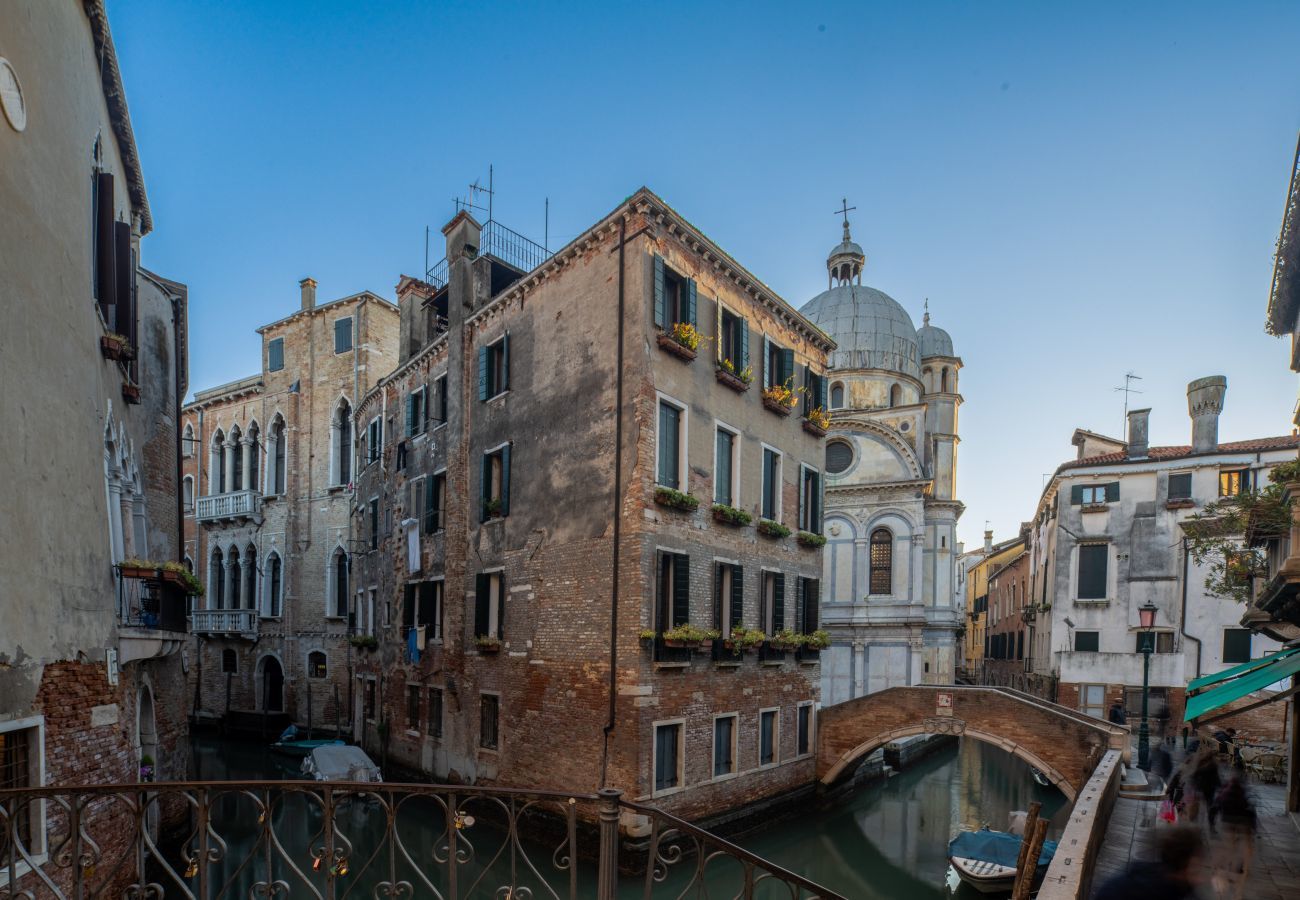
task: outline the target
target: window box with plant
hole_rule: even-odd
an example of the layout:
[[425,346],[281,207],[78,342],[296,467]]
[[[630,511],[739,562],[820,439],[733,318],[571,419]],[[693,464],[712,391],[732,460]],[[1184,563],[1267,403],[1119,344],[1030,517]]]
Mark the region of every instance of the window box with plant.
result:
[[753,374],[752,367],[748,366],[738,370],[730,359],[724,358],[718,361],[715,370],[715,376],[717,381],[739,393],[745,393],[753,382]]
[[125,401],[131,404],[139,404],[141,401],[141,390],[140,386],[129,381],[124,381],[122,385],[122,394]]
[[791,377],[781,383],[773,385],[763,390],[762,395],[763,405],[772,412],[784,417],[789,415],[798,403],[798,394],[791,386],[793,378]]
[[660,505],[688,512],[696,510],[699,505],[699,500],[692,495],[669,487],[660,486],[655,489],[655,502]]
[[747,629],[742,626],[738,625],[733,627],[728,637],[721,642],[726,649],[743,653],[755,649],[767,639],[765,633],[757,629]]
[[783,539],[787,537],[791,534],[791,530],[784,525],[773,520],[760,518],[757,527],[759,533],[767,537],[775,539]]
[[349,643],[355,648],[359,650],[366,650],[371,651],[376,650],[378,646],[378,642],[376,637],[372,635],[353,635],[349,637]]
[[699,628],[688,623],[673,627],[663,632],[662,638],[666,646],[676,648],[687,648],[696,649],[701,647],[707,642],[711,645],[712,640],[719,636],[719,632]]
[[500,638],[488,635],[480,635],[475,638],[475,646],[480,653],[498,653],[502,648],[502,642]]
[[830,425],[830,417],[823,407],[818,406],[811,409],[802,420],[802,426],[805,431],[819,437],[824,437],[828,432]]
[[658,633],[652,629],[642,629],[639,634],[639,639],[643,646],[648,647],[652,647],[655,641],[658,637]]
[[712,507],[713,518],[721,523],[737,527],[745,527],[752,524],[753,518],[749,512],[721,503],[715,503]]
[[690,322],[675,322],[669,331],[658,335],[658,343],[661,348],[681,359],[689,362],[696,358],[699,345],[707,339]]
[[828,542],[825,536],[806,531],[799,531],[796,536],[797,542],[802,546],[808,548],[821,548]]
[[136,359],[136,352],[128,337],[115,333],[108,333],[100,336],[101,353],[105,358],[120,361],[130,361]]
[[783,629],[770,637],[769,642],[773,648],[780,650],[789,650],[796,649],[802,646],[806,643],[806,637],[803,635],[791,629]]

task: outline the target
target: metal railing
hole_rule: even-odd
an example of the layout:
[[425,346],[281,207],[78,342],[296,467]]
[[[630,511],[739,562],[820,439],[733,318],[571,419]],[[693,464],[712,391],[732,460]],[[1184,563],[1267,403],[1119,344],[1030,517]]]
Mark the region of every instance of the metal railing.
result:
[[196,498],[196,518],[199,522],[214,520],[253,516],[256,512],[261,493],[250,489]]
[[118,594],[117,601],[120,624],[131,628],[184,633],[186,629],[186,617],[187,595],[179,585],[159,578],[141,578],[118,575],[117,580]]
[[[523,272],[530,272],[552,256],[551,251],[496,221],[491,219],[482,227],[478,252],[479,256],[490,256]],[[439,291],[446,285],[449,279],[449,261],[444,257],[426,270],[425,281]]]
[[[664,811],[623,800],[617,789],[588,794],[433,785],[259,781],[163,783],[0,790],[0,897],[315,897],[541,898],[716,897],[844,898]],[[641,838],[635,843],[620,838],[620,821],[633,822]]]
[[191,616],[191,633],[206,634],[216,633],[255,636],[258,631],[258,611],[254,609],[206,609],[202,610],[194,610]]

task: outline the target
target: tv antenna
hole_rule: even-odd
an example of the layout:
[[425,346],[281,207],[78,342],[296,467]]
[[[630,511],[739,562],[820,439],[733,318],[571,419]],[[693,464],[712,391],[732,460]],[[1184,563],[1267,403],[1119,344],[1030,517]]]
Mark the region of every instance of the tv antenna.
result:
[[[489,170],[489,184],[486,188],[482,186],[477,178],[469,186],[471,205],[477,200],[479,194],[486,194],[488,203],[487,209],[488,215],[488,220],[492,219],[493,202],[494,192],[494,174],[493,167],[490,163]],[[478,206],[476,208],[482,209],[484,207]]]
[[1123,386],[1117,386],[1113,390],[1117,392],[1123,392],[1125,396],[1124,403],[1124,412],[1123,425],[1120,432],[1121,436],[1125,434],[1127,429],[1127,416],[1130,394],[1142,394],[1143,392],[1132,387],[1132,382],[1136,380],[1143,380],[1131,370],[1125,374],[1125,382]]

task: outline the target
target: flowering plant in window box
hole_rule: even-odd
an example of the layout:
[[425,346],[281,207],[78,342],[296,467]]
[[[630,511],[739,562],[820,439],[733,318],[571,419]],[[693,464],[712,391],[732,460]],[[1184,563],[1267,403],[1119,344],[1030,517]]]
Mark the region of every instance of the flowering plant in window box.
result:
[[669,331],[658,336],[658,343],[660,347],[677,356],[688,361],[693,360],[696,356],[700,343],[707,340],[690,322],[679,322],[674,324]]
[[798,402],[797,392],[791,386],[792,378],[787,378],[783,384],[770,386],[762,392],[763,405],[770,410],[782,416],[788,416]]
[[652,629],[643,629],[639,634],[639,638],[643,645],[651,645],[658,636],[658,633]]
[[195,596],[203,596],[204,592],[203,585],[197,577],[181,563],[171,561],[161,564],[164,580],[177,584],[188,594]]
[[693,511],[699,507],[699,500],[692,495],[675,489],[660,486],[655,489],[655,502],[660,505],[686,511]]
[[830,646],[831,640],[829,633],[824,630],[817,630],[805,636],[804,645],[810,649],[820,650],[825,649]]
[[810,548],[819,548],[823,546],[827,543],[827,537],[814,533],[800,530],[796,536],[797,542],[802,546]]
[[502,517],[502,502],[500,498],[492,498],[483,502],[484,511],[486,519],[493,519]]
[[802,422],[803,430],[820,437],[826,434],[830,426],[830,416],[821,406],[811,409]]
[[723,642],[725,647],[731,650],[746,651],[754,648],[763,643],[766,639],[765,633],[756,629],[747,629],[740,625],[733,627],[727,640]]
[[126,336],[115,333],[109,333],[101,336],[100,343],[102,355],[108,359],[123,361],[135,360],[136,355],[135,348],[131,346],[130,340]]
[[791,534],[791,530],[787,527],[780,523],[769,519],[760,518],[756,529],[762,534],[768,537],[779,539],[787,537]]
[[699,628],[688,623],[663,631],[662,638],[667,647],[682,647],[699,648],[705,640],[712,640],[711,635],[716,634]]
[[502,647],[502,642],[499,638],[488,635],[480,635],[475,638],[475,645],[478,650],[483,653],[496,653],[500,651]]
[[128,381],[124,381],[122,385],[122,394],[125,401],[131,404],[137,404],[141,402],[141,390],[139,386]]
[[730,359],[724,358],[718,361],[715,370],[715,378],[721,383],[740,393],[747,391],[753,380],[752,367],[747,366],[738,371]]
[[797,649],[806,643],[806,636],[787,628],[782,630],[771,636],[769,642],[774,649],[783,650]]
[[377,649],[378,645],[377,638],[372,635],[353,635],[349,637],[349,643],[354,647],[358,649],[371,650]]
[[159,579],[162,566],[158,562],[131,557],[118,562],[116,567],[122,577],[141,579]]
[[749,512],[721,503],[715,503],[712,507],[713,518],[718,522],[739,527],[751,525],[753,517]]
[[151,782],[154,780],[155,768],[155,761],[148,753],[141,756],[139,767],[139,774],[141,782]]

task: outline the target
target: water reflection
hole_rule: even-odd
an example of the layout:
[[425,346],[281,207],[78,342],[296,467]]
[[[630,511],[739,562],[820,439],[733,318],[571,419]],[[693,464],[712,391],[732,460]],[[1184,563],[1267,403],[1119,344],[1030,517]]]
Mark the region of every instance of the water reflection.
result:
[[[1026,809],[1031,801],[1039,800],[1049,821],[1049,839],[1057,838],[1069,814],[1060,792],[1034,784],[1029,766],[1003,751],[966,739],[957,746],[937,753],[890,780],[867,787],[836,807],[793,818],[738,842],[748,849],[851,898],[945,898],[946,844],[956,831],[986,825],[1005,829],[1010,811]],[[323,817],[319,807],[307,797],[288,797],[270,810],[275,835],[298,871],[267,850],[257,802],[247,795],[229,794],[214,805],[214,826],[230,845],[223,871],[213,873],[215,885],[232,879],[228,896],[246,896],[255,882],[264,880],[268,865],[276,877],[300,888],[303,878],[321,885],[331,862],[324,860],[319,871],[312,871],[312,849],[321,846]],[[420,873],[432,868],[422,865],[443,841],[444,810],[427,797],[403,800],[396,824],[401,840],[395,844],[384,839],[389,826],[386,809],[375,802],[350,802],[337,819],[339,830],[351,841],[346,882],[352,895],[371,895],[388,870],[390,851],[399,876],[415,884],[415,896],[427,895]],[[204,740],[195,744],[195,777],[205,780],[298,778],[296,761],[283,759],[258,746]],[[510,863],[510,848],[501,833],[485,826],[466,830],[473,838],[475,859],[458,873],[462,896],[494,896],[486,886],[470,894],[464,890],[498,853],[497,872]],[[554,885],[567,884],[568,875],[551,869],[553,846],[528,846],[528,856]],[[711,866],[710,888],[724,888],[733,863],[723,861]],[[581,895],[594,897],[595,870],[589,866],[578,871]],[[680,872],[665,885],[665,896],[675,896],[688,873]],[[492,816],[491,801],[479,801],[474,813],[484,825]],[[640,896],[641,882],[627,881],[619,895]],[[426,875],[440,891],[446,888],[439,879]],[[413,859],[402,858],[403,846]],[[534,896],[549,896],[543,888]]]

